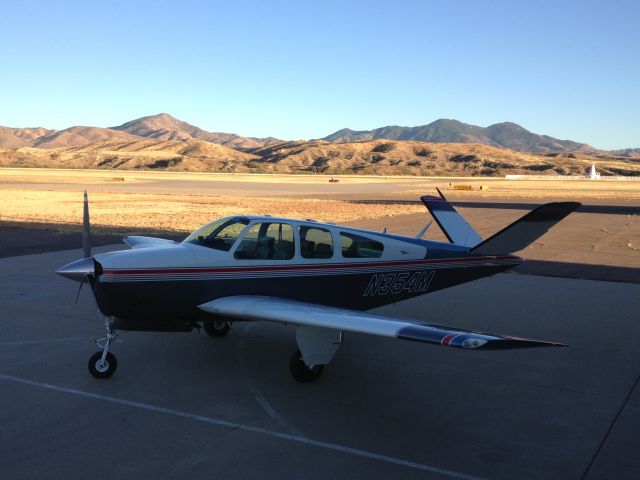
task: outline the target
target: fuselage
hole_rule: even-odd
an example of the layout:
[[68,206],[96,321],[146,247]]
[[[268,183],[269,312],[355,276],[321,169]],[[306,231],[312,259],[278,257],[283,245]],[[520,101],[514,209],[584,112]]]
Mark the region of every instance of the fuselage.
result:
[[123,329],[188,329],[206,316],[197,306],[215,299],[235,295],[252,295],[273,296],[319,304],[361,310],[365,310],[421,295],[504,271],[521,263],[522,259],[514,255],[488,257],[469,254],[468,248],[449,244],[345,227],[332,224],[272,217],[247,216],[222,219],[200,229],[180,244],[155,246],[95,255],[96,271],[92,284],[101,312],[121,321]]

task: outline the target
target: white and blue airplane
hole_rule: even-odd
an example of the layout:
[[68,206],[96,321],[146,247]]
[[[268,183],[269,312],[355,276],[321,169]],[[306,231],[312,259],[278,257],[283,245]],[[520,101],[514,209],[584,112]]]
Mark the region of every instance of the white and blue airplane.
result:
[[472,350],[564,345],[556,343],[469,331],[452,327],[405,320],[367,313],[370,309],[418,296],[502,272],[525,261],[512,253],[523,249],[580,206],[574,202],[551,203],[540,206],[486,240],[482,239],[438,190],[439,196],[422,196],[422,200],[450,243],[422,239],[428,225],[415,238],[305,220],[247,215],[226,217],[205,225],[179,243],[170,240],[137,236],[124,237],[123,241],[132,249],[92,255],[88,247],[89,229],[87,197],[85,191],[85,257],[58,269],[56,273],[81,283],[88,282],[106,326],[106,336],[96,341],[100,348],[89,360],[89,371],[97,378],[109,378],[117,368],[116,358],[110,350],[116,330],[186,332],[201,326],[213,337],[226,336],[234,322],[262,320],[296,326],[297,348],[290,361],[291,375],[300,382],[310,382],[317,379],[343,342],[345,332],[367,334]]

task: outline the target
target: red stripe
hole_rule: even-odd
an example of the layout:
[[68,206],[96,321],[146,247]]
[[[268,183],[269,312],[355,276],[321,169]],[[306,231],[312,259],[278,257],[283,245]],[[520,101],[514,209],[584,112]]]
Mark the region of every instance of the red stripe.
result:
[[448,347],[452,339],[459,335],[459,333],[455,333],[457,334],[450,334],[443,338],[441,342],[441,344]]
[[399,261],[364,263],[330,264],[319,265],[313,264],[286,265],[278,266],[278,265],[259,267],[238,267],[216,268],[203,268],[199,267],[187,268],[155,269],[104,269],[103,273],[107,275],[163,274],[200,273],[216,273],[249,272],[271,271],[320,270],[364,268],[368,268],[380,266],[400,266],[425,265],[437,263],[478,263],[487,260],[515,260],[520,258],[513,256],[504,256],[502,257],[475,257],[440,259],[413,261]]

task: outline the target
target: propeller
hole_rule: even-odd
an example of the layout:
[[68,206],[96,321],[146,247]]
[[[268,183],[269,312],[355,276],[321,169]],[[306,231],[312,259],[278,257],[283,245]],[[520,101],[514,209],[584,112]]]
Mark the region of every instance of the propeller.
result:
[[83,222],[82,240],[83,252],[83,257],[86,258],[91,257],[91,232],[90,225],[89,212],[88,197],[86,189],[84,192],[84,199]]
[[76,298],[76,301],[84,281],[95,274],[95,264],[94,260],[91,256],[91,238],[88,199],[87,191],[85,189],[84,196],[83,227],[82,238],[83,258],[70,263],[56,270],[55,273],[72,280],[81,282]]

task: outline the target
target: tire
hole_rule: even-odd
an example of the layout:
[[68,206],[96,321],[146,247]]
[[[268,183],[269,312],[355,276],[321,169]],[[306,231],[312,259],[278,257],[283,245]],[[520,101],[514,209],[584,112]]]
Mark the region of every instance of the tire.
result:
[[302,383],[308,383],[316,381],[321,375],[325,365],[315,365],[312,367],[307,366],[302,359],[302,356],[300,350],[296,350],[290,360],[290,371],[295,380]]
[[204,329],[207,334],[212,337],[222,337],[228,334],[231,329],[231,323],[223,320],[204,320],[203,325]]
[[111,352],[107,352],[104,364],[101,362],[103,351],[98,351],[91,356],[88,363],[88,369],[92,376],[99,379],[109,378],[117,370],[117,359]]

